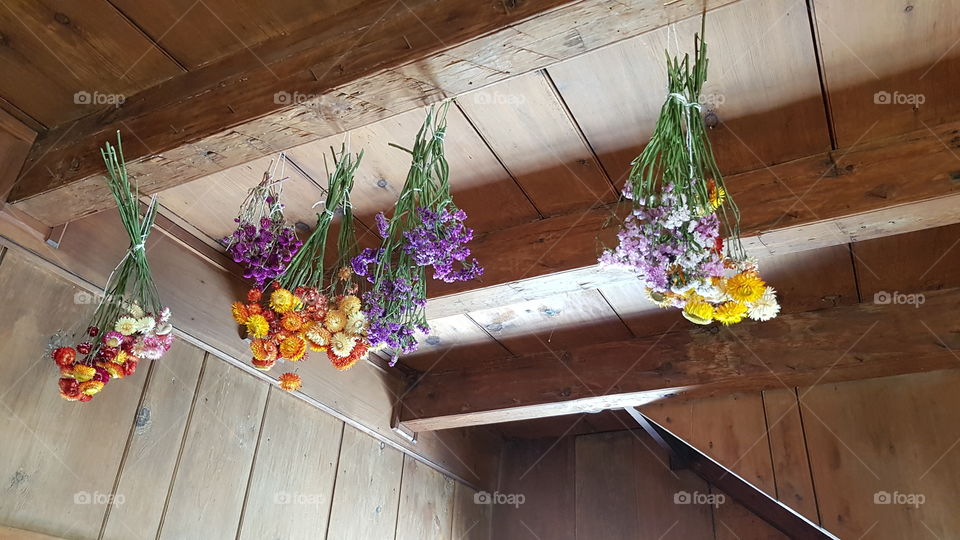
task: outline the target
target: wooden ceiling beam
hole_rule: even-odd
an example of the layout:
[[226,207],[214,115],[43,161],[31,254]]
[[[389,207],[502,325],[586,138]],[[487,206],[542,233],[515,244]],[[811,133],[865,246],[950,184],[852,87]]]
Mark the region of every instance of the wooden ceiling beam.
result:
[[415,432],[522,420],[642,405],[669,397],[697,397],[840,382],[960,367],[960,321],[955,317],[960,308],[960,288],[925,293],[923,304],[863,304],[781,316],[765,323],[746,323],[726,328],[698,328],[657,336],[585,346],[565,351],[492,359],[464,369],[429,372],[403,398],[400,414],[402,425]]
[[[124,132],[129,171],[148,195],[247,161],[355,128],[452,96],[525,73],[701,13],[703,0],[679,0],[665,4],[660,0],[527,0],[516,2],[461,0],[409,0],[399,3],[389,0],[375,0],[357,5],[323,22],[274,39],[128,97],[122,105],[49,130],[34,147],[10,201],[48,225],[56,225],[113,206],[102,177],[103,170],[97,149],[119,129]],[[732,3],[738,0],[709,0],[709,9]]]
[[[960,222],[960,122],[954,122],[851,148],[834,151],[727,177],[727,184],[742,212],[742,232],[748,252],[757,257],[814,249],[953,224]],[[632,273],[599,268],[595,262],[602,246],[616,246],[619,217],[630,209],[627,204],[616,204],[546,219],[489,233],[473,242],[473,253],[486,267],[481,283],[431,284],[428,317],[438,318],[637,279]]]

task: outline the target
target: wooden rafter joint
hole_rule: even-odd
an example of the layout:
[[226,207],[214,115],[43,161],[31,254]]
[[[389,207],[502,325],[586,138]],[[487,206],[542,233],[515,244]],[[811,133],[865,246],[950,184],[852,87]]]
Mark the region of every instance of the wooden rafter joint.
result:
[[960,367],[957,354],[960,349],[960,288],[922,293],[923,303],[869,303],[787,315],[762,323],[743,323],[714,333],[697,328],[657,336],[597,344],[562,351],[563,365],[559,365],[557,352],[494,359],[463,369],[427,373],[405,398],[401,414],[402,423],[416,432],[563,415],[593,410],[636,406],[671,397],[697,397],[838,382]]

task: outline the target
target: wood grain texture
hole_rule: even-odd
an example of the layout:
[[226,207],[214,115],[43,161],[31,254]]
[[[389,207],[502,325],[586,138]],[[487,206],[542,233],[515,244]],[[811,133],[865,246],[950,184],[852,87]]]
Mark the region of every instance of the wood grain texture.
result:
[[765,390],[762,395],[776,490],[776,498],[815,523],[819,523],[817,503],[810,468],[803,423],[795,389],[782,389]]
[[340,454],[343,423],[277,388],[272,386],[245,502],[239,537],[254,540],[268,538],[322,538],[327,529],[334,492],[334,486]]
[[601,166],[586,143],[575,122],[555,92],[552,83],[543,72],[534,72],[503,82],[491,87],[466,94],[458,99],[458,104],[483,138],[542,215],[547,216],[560,214],[614,201],[617,197]]
[[[97,537],[110,497],[135,411],[148,371],[146,363],[131,377],[109,386],[91,402],[83,404],[67,402],[57,395],[58,371],[45,352],[48,339],[58,328],[72,330],[91,314],[92,306],[74,303],[75,286],[41,267],[22,254],[6,250],[0,263],[0,304],[13,308],[0,311],[0,336],[6,361],[0,363],[0,376],[10,383],[0,395],[0,423],[4,444],[0,444],[0,499],[0,524],[55,536],[86,539]],[[96,433],[97,445],[90,444],[91,425]]]
[[[942,139],[960,135],[960,123],[939,125],[932,134],[926,130],[863,145],[851,149],[816,155],[768,168],[728,177],[731,192],[743,212],[742,230],[745,247],[753,256],[764,257],[839,245],[948,225],[960,221],[960,185],[952,179],[958,165],[953,154],[944,150]],[[636,280],[630,272],[599,269],[595,261],[604,246],[616,245],[617,218],[629,209],[625,206],[609,206],[547,219],[483,235],[471,246],[474,255],[488,267],[480,283],[435,284],[427,313],[434,318],[579,290],[583,290]]]
[[[927,293],[922,310],[908,304],[863,304],[781,316],[760,324],[745,323],[721,330],[695,329],[658,336],[573,348],[564,352],[500,358],[468,369],[428,373],[406,397],[401,419],[406,426],[416,431],[493,423],[643,404],[670,396],[724,394],[952,368],[956,360],[958,322],[951,315],[960,305],[960,291],[953,289]],[[566,369],[557,369],[557,358]]]
[[[723,172],[730,174],[794,159],[830,149],[813,45],[805,4],[787,0],[749,0],[718,9],[707,18],[705,35],[709,46],[710,72],[702,94],[703,112],[712,126],[711,141]],[[631,164],[651,135],[665,97],[666,79],[665,51],[672,55],[693,54],[693,36],[702,28],[699,18],[689,19],[558,64],[547,69],[617,187],[622,186]]]
[[851,246],[858,274],[860,290],[865,302],[873,300],[874,295],[880,292],[913,294],[927,290],[936,290],[960,286],[960,273],[955,269],[960,268],[960,225],[951,225],[858,243]]
[[[85,115],[98,114],[111,107],[113,103],[94,104],[92,95],[120,94],[128,97],[138,91],[154,85],[182,72],[181,68],[168,58],[106,1],[96,0],[83,5],[55,0],[8,2],[0,14],[0,27],[4,36],[0,67],[6,75],[0,83],[0,92],[6,100],[48,126],[62,125]],[[86,92],[91,101],[87,103],[75,99],[75,92]]]
[[[664,5],[657,0],[604,1],[534,0],[508,7],[497,1],[436,3],[428,0],[407,1],[402,7],[388,0],[376,0],[346,10],[326,20],[322,29],[311,26],[251,48],[260,62],[251,69],[250,57],[242,52],[176,78],[171,83],[138,94],[106,118],[86,118],[67,133],[66,128],[50,131],[33,151],[30,163],[54,173],[33,174],[21,183],[15,197],[31,207],[29,212],[45,222],[69,220],[111,206],[95,148],[118,128],[138,134],[126,149],[131,173],[139,179],[142,191],[152,193],[277,151],[316,140],[423,106],[430,102],[510,78],[699,13],[704,3],[684,0]],[[737,0],[712,0],[707,7],[729,4]],[[291,95],[289,100],[275,98],[279,91]],[[292,96],[309,96],[303,103]]]
[[960,527],[954,507],[954,495],[960,487],[960,477],[956,474],[960,458],[955,447],[960,433],[957,420],[957,386],[960,382],[960,371],[920,374],[803,388],[799,391],[814,480],[824,525],[840,537],[859,537],[887,539],[929,536],[947,538]]
[[[956,47],[955,39],[960,29],[960,6],[953,2],[919,2],[906,4],[895,0],[858,0],[840,3],[816,0],[813,4],[825,80],[832,106],[832,118],[840,146],[852,145],[858,140],[869,140],[919,129],[959,117],[960,110],[949,89],[960,79],[960,51]],[[900,45],[918,39],[924,46],[906,47]],[[920,95],[920,101],[909,98]]]
[[122,504],[112,504],[102,535],[103,539],[155,538],[158,532],[163,514],[170,484],[169,479],[173,476],[205,356],[203,351],[178,340],[167,354],[152,366],[149,382],[134,420],[115,493],[123,497]]
[[478,492],[460,483],[456,483],[454,490],[453,518],[451,538],[457,540],[492,540],[491,533],[491,522],[493,511],[493,506],[488,504],[478,504],[477,499]]
[[243,507],[245,493],[257,444],[268,389],[267,385],[223,362],[214,360],[206,364],[186,434],[181,457],[173,478],[166,510],[158,538],[185,538],[202,531],[205,538],[235,538]]
[[400,494],[399,515],[396,526],[396,540],[439,540],[452,538],[452,530],[454,499],[454,481],[410,458],[405,455],[404,460],[402,486]]
[[396,528],[404,458],[403,454],[366,435],[347,425],[343,433],[340,455],[327,540],[351,540],[357,538],[392,538]]

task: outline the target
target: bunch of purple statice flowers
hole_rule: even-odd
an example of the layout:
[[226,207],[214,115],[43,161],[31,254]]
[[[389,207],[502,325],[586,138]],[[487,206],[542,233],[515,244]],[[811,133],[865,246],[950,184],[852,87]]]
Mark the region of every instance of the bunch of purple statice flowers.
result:
[[261,288],[265,283],[283,274],[287,266],[302,245],[293,228],[287,224],[283,214],[283,206],[280,202],[283,178],[277,179],[277,169],[282,174],[285,158],[282,153],[276,165],[272,164],[260,184],[251,189],[241,206],[240,212],[235,221],[238,227],[231,235],[223,239],[228,253],[234,261],[243,267],[243,278],[254,280],[256,288]]
[[432,106],[411,150],[407,150],[414,158],[391,220],[381,213],[376,216],[377,228],[383,242],[379,249],[365,248],[352,262],[354,273],[365,277],[373,286],[364,296],[369,325],[368,338],[372,346],[392,349],[391,365],[395,364],[399,355],[411,353],[417,349],[416,332],[427,334],[430,330],[425,316],[427,269],[432,268],[433,278],[447,282],[465,281],[479,277],[483,271],[475,259],[470,259],[468,244],[474,232],[463,224],[468,215],[453,203],[450,191],[448,165],[444,155],[443,142],[446,129],[445,115],[450,102],[445,102],[437,112]]
[[[635,206],[618,233],[619,243],[616,248],[607,250],[601,255],[599,262],[603,265],[630,269],[636,273],[650,291],[661,295],[682,294],[692,289],[702,293],[711,287],[711,278],[724,276],[724,261],[719,218],[714,212],[706,214],[691,206],[685,195],[676,193],[670,185],[664,187],[662,193],[645,199],[645,204]],[[631,198],[630,190],[624,190],[624,196]]]

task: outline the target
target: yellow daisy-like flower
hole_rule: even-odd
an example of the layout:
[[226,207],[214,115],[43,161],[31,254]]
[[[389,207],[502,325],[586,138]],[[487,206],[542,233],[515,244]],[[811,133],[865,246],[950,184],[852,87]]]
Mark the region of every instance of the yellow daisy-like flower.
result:
[[725,292],[734,300],[738,302],[747,303],[755,302],[762,297],[766,288],[765,283],[756,272],[749,271],[742,272],[728,279],[725,286]]
[[708,195],[710,204],[713,209],[717,209],[725,202],[726,198],[726,190],[722,187],[711,186]]
[[133,335],[137,331],[138,325],[137,319],[130,317],[120,317],[115,324],[114,330],[125,336]]
[[91,380],[96,374],[96,369],[91,366],[83,364],[76,364],[73,368],[72,374],[75,379],[80,382],[85,382]]
[[291,361],[296,362],[303,358],[307,348],[305,340],[298,336],[289,336],[280,343],[279,350],[280,356]]
[[340,357],[346,357],[350,355],[357,339],[343,332],[338,332],[332,335],[330,342],[330,350],[336,355]]
[[90,381],[83,382],[79,385],[79,389],[81,393],[88,395],[95,395],[103,389],[104,385],[103,381],[92,380],[88,380]]
[[347,318],[344,312],[339,310],[332,310],[327,312],[324,322],[325,327],[331,332],[339,332],[346,326]]
[[278,383],[281,388],[289,392],[292,392],[302,387],[302,380],[298,375],[291,373],[283,373],[278,379]]
[[298,299],[288,290],[281,288],[273,291],[270,296],[270,308],[279,313],[284,313],[293,310],[297,303]]
[[270,328],[268,322],[264,316],[259,314],[254,314],[249,317],[246,322],[246,326],[249,336],[256,338],[263,338],[267,336]]
[[232,304],[231,309],[231,313],[235,321],[239,324],[245,324],[250,315],[246,305],[241,302],[237,301]]
[[685,304],[683,311],[683,316],[692,322],[703,325],[709,324],[713,320],[714,314],[714,308],[711,304],[700,299],[693,299]]
[[124,350],[120,349],[110,362],[112,362],[119,365],[125,363],[129,357],[128,353]]
[[739,302],[729,301],[717,306],[714,310],[714,318],[725,325],[729,325],[739,323],[747,313],[747,306]]
[[361,305],[361,299],[354,295],[347,295],[340,300],[339,309],[348,315],[348,316],[359,312]]

